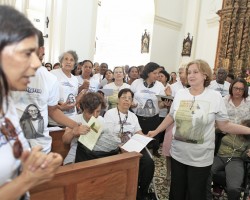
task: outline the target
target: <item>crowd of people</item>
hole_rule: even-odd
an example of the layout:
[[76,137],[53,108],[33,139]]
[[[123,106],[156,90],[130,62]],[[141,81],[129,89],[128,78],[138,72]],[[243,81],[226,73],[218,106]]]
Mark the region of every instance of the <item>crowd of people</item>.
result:
[[[64,143],[70,144],[70,150],[63,162],[64,165],[100,158],[121,153],[120,147],[136,133],[155,138],[147,146],[156,158],[161,156],[159,153],[160,143],[163,143],[163,154],[166,158],[167,175],[166,179],[170,189],[169,199],[174,200],[180,200],[187,199],[192,200],[211,199],[212,193],[211,185],[214,175],[220,170],[224,169],[226,173],[228,195],[228,199],[240,199],[240,187],[243,181],[244,173],[242,156],[246,157],[250,156],[249,123],[250,103],[247,82],[242,78],[236,78],[228,75],[225,69],[219,68],[213,81],[211,68],[204,60],[194,60],[180,67],[178,72],[167,72],[166,68],[154,62],[139,66],[116,66],[112,71],[106,63],[94,63],[90,60],[85,60],[78,62],[78,56],[75,51],[69,50],[62,53],[59,57],[59,62],[53,65],[47,62],[42,66],[43,58],[45,53],[42,33],[33,26],[26,17],[11,7],[5,6],[0,6],[0,85],[1,89],[0,104],[0,153],[1,157],[0,195],[10,199],[27,199],[29,195],[27,191],[38,184],[51,180],[62,162],[62,158],[59,154],[51,152],[51,144],[52,140],[49,134],[49,126],[58,126],[66,128],[62,139]],[[149,186],[152,180],[155,168],[154,161],[145,148],[141,152],[138,181],[137,200],[145,200],[150,199]],[[89,134],[92,128],[87,124],[93,116],[102,127],[99,137],[92,150],[77,140],[80,136]],[[218,152],[214,158],[215,142],[215,132],[219,132],[225,135],[221,140],[221,144],[218,148]],[[159,100],[159,96],[172,97]],[[19,24],[14,23],[18,20]]]

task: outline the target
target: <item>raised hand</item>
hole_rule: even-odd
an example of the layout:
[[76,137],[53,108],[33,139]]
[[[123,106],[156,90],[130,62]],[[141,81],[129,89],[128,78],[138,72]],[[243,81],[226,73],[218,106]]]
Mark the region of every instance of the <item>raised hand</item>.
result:
[[34,147],[31,152],[26,151],[22,154],[21,158],[22,166],[22,171],[20,176],[20,178],[21,176],[23,181],[27,181],[30,185],[30,187],[33,187],[37,185],[41,184],[50,180],[53,178],[59,166],[61,165],[62,161],[62,156],[56,153],[53,153],[45,154],[40,151],[40,147]]

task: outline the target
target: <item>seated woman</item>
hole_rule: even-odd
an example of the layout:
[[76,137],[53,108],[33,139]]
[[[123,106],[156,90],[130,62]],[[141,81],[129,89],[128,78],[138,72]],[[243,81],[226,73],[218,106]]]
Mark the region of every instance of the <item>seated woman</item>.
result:
[[[247,135],[238,135],[226,134],[222,139],[217,156],[215,156],[213,164],[211,168],[211,176],[212,178],[221,171],[225,171],[227,191],[228,200],[239,200],[241,195],[241,185],[242,187],[245,172],[244,171],[244,158],[250,157],[250,137]],[[214,195],[220,196],[221,190],[218,184],[215,179],[213,180],[214,190],[213,188]],[[241,124],[250,128],[250,120],[243,120]],[[209,193],[211,190],[211,178],[209,178]],[[212,194],[210,194],[206,200],[212,200]],[[219,178],[224,178],[223,176]],[[218,180],[221,182],[223,181]]]
[[[222,138],[217,155],[214,159],[214,162],[211,169],[211,175],[212,177],[220,171],[224,171],[225,169],[226,177],[227,193],[228,199],[240,199],[241,186],[243,182],[244,172],[244,167],[242,157],[241,159],[242,154],[245,150],[250,148],[250,140],[249,136],[233,135],[228,133]],[[248,122],[250,109],[250,100],[248,96],[248,87],[246,82],[243,78],[239,78],[234,80],[229,89],[229,95],[225,96],[224,99],[230,121],[238,124],[242,124],[246,126],[250,126]],[[209,190],[208,199],[211,199],[212,196],[211,191],[211,177],[208,184]]]
[[[83,95],[80,101],[80,106],[84,113],[76,115],[72,119],[78,123],[84,125],[73,129],[67,127],[63,136],[63,142],[71,145],[70,151],[64,160],[64,165],[74,163],[75,161],[77,145],[77,142],[80,135],[86,134],[90,131],[90,127],[86,125],[93,115],[103,126],[105,120],[100,116],[101,108],[105,106],[103,98],[99,93],[90,92]],[[81,154],[79,159],[84,160],[88,160],[96,158],[91,154],[100,151],[109,153],[111,150],[116,150],[112,153],[117,154],[118,152],[117,148],[120,140],[115,141],[115,140],[111,141],[114,143],[109,142],[109,138],[114,136],[111,135],[104,129],[99,138],[92,152],[82,145],[83,149],[86,153]]]
[[[128,138],[137,133],[139,134],[143,134],[137,118],[135,114],[128,110],[132,104],[134,95],[132,91],[127,88],[123,88],[125,89],[120,90],[118,94],[118,104],[116,108],[111,109],[107,111],[104,117],[106,123],[109,129],[114,135],[114,136],[108,140],[115,140],[119,139],[121,143],[125,143]],[[144,148],[141,152],[142,156],[143,155],[140,159],[139,170],[138,191],[137,195],[137,199],[144,199],[148,198],[148,189],[153,177],[154,171],[154,162]]]

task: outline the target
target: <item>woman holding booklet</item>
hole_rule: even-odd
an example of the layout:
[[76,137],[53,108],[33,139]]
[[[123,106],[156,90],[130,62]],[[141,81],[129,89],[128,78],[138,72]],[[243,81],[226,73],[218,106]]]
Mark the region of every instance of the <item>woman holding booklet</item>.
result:
[[[111,109],[107,111],[104,117],[105,123],[107,124],[109,131],[114,135],[112,139],[116,138],[120,140],[120,144],[124,143],[132,136],[137,133],[143,135],[142,130],[140,126],[137,118],[135,114],[130,111],[129,110],[133,101],[134,94],[130,89],[126,88],[119,91],[118,96],[118,104],[116,108]],[[137,200],[149,199],[148,189],[153,177],[154,171],[154,162],[149,155],[145,149],[140,152],[143,156],[140,158],[139,171],[138,189],[137,196]]]
[[[87,122],[91,122],[91,117],[93,116],[97,118],[98,122],[100,122],[102,129],[101,133],[94,146],[92,150],[90,143],[86,143],[82,139],[80,135],[85,134],[85,135],[92,134],[90,129],[92,125],[89,123],[85,127],[89,128],[82,132],[74,132],[67,129],[64,136],[68,143],[72,140],[73,136],[75,138],[73,143],[75,146],[72,151],[76,152],[75,162],[79,162],[108,156],[120,153],[119,152],[119,147],[130,139],[130,137],[137,133],[142,134],[141,128],[139,124],[138,120],[135,114],[129,111],[129,109],[133,101],[133,93],[130,89],[126,88],[121,90],[118,94],[118,104],[116,108],[111,109],[107,111],[104,117],[104,121],[99,115],[103,101],[102,97],[98,94],[94,93],[88,93],[83,96],[80,102],[80,104],[83,110],[83,115],[79,116],[77,122],[79,123],[87,124]],[[147,153],[144,148],[140,153],[144,155],[140,159],[139,172],[138,191],[137,196],[137,200],[143,199],[149,199],[148,189],[153,177],[154,173],[154,162],[151,158]],[[78,139],[79,135],[80,137],[79,141]]]
[[[76,121],[79,125],[82,124],[82,126],[80,126],[76,129],[73,130],[67,127],[63,136],[63,142],[67,144],[71,144],[70,150],[68,154],[64,160],[64,165],[73,163],[97,158],[107,156],[113,155],[118,153],[118,145],[120,142],[118,139],[116,142],[115,137],[111,142],[108,138],[113,138],[113,135],[109,134],[109,132],[103,128],[104,122],[103,118],[100,115],[101,108],[105,106],[104,101],[102,96],[98,93],[89,92],[83,95],[80,101],[80,106],[84,113],[74,116],[72,119]],[[83,137],[82,143],[78,142],[79,138]],[[89,124],[94,118],[93,123]],[[87,141],[85,144],[83,140]],[[98,122],[98,128],[96,127]]]

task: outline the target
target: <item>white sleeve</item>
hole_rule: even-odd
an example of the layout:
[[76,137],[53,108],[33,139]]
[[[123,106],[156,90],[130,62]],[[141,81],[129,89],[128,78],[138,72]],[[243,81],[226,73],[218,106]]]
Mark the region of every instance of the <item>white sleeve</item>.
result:
[[223,100],[222,96],[218,93],[216,97],[217,98],[213,98],[213,101],[216,101],[215,116],[215,120],[220,121],[224,121],[229,120],[228,114],[227,111],[224,100]]
[[56,80],[53,85],[51,85],[49,93],[48,106],[54,106],[58,104],[59,100],[59,84]]
[[136,80],[130,85],[130,89],[134,94],[136,91],[136,87],[137,83],[136,85]]
[[160,91],[160,95],[167,95],[165,93],[165,89],[164,85],[160,82],[159,81]]
[[113,115],[114,115],[112,111],[112,110],[113,109],[109,110],[105,113],[104,117],[105,125],[109,130],[109,131],[113,131],[111,130],[115,127],[112,127],[114,123]]
[[134,120],[136,124],[135,131],[136,132],[141,131],[142,130],[139,123],[137,116],[134,114]]
[[179,98],[180,100],[180,95],[177,94],[182,94],[178,92],[177,93],[174,98],[172,104],[170,108],[169,114],[174,120],[174,112],[178,102],[180,101]]

